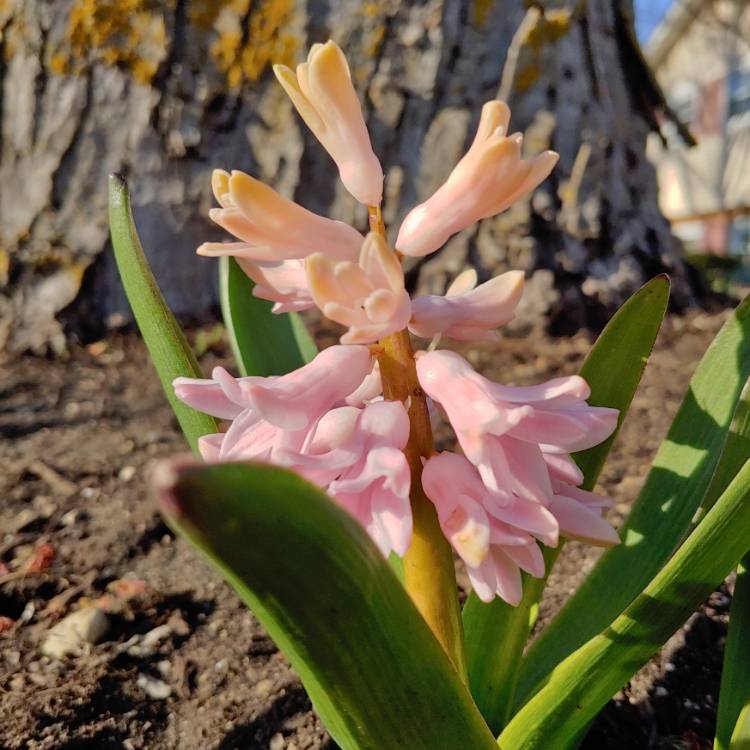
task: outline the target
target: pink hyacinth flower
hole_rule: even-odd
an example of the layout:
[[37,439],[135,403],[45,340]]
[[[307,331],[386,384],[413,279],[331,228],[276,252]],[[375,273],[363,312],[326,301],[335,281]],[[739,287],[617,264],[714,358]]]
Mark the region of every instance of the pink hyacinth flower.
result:
[[357,460],[328,485],[328,493],[359,521],[386,557],[392,550],[401,556],[405,553],[411,541],[412,519],[409,497],[410,489],[410,469],[403,451],[408,439],[410,427],[406,410],[400,402],[382,401],[365,407],[348,442],[340,446],[340,450],[350,450],[357,455]]
[[544,574],[544,561],[533,532],[528,531],[529,526],[545,530],[544,539],[557,539],[557,524],[553,516],[544,506],[528,501],[517,500],[515,509],[506,508],[502,520],[491,514],[497,507],[476,470],[465,457],[447,452],[432,457],[425,463],[422,479],[425,492],[436,508],[443,533],[466,564],[472,587],[481,600],[487,602],[498,596],[513,606],[520,602],[522,594],[521,569],[538,578]]
[[555,515],[560,527],[560,533],[566,537],[601,546],[610,546],[618,544],[620,540],[616,531],[602,516],[603,511],[611,506],[611,501],[605,497],[578,487],[583,481],[583,475],[569,456],[565,454],[545,454],[544,458],[549,470],[553,491],[549,509]]
[[347,61],[341,49],[331,40],[323,44],[314,44],[310,50],[306,63],[298,65],[295,72],[283,65],[275,65],[273,71],[305,122],[336,163],[344,186],[361,203],[376,206],[382,201],[383,171],[372,147],[356,92],[353,86]]
[[464,288],[464,278],[458,291],[450,287],[445,296],[431,295],[418,297],[412,301],[412,315],[408,329],[415,335],[428,339],[440,333],[457,340],[494,340],[498,336],[494,329],[510,321],[523,292],[524,273],[520,271],[509,271],[474,288]]
[[276,314],[300,311],[313,307],[314,303],[310,295],[305,268],[305,262],[301,260],[287,260],[270,263],[255,262],[242,258],[237,258],[238,265],[255,284],[252,293],[256,297],[274,302],[272,312]]
[[549,175],[559,156],[554,151],[546,151],[532,159],[524,160],[521,155],[522,137],[520,133],[506,136],[511,112],[502,101],[490,101],[484,105],[475,139],[468,151],[451,173],[445,183],[427,200],[410,211],[401,225],[395,247],[402,253],[412,256],[424,256],[437,250],[454,234],[470,226],[477,221],[501,212],[539,185]]
[[337,259],[355,259],[363,242],[363,236],[348,224],[319,216],[283,197],[261,182],[242,172],[234,171],[230,175],[222,170],[215,170],[211,178],[215,196],[221,207],[209,211],[210,218],[241,241],[228,243],[214,242],[205,243],[198,248],[197,254],[213,257],[228,255],[256,262],[271,263],[286,260],[300,260],[315,252],[323,252]]
[[435,351],[420,356],[417,361],[417,374],[423,390],[445,410],[465,455],[478,469],[487,486],[499,495],[509,498],[511,493],[523,494],[541,502],[553,494],[542,451],[553,453],[564,453],[586,449],[603,441],[615,430],[618,412],[610,408],[588,406],[585,400],[591,393],[585,381],[578,376],[553,379],[541,385],[528,387],[509,387],[496,384],[475,372],[469,363],[458,354],[447,351]]
[[341,339],[342,344],[360,344],[373,342],[388,334],[406,328],[411,312],[411,301],[404,287],[404,278],[401,266],[395,254],[379,234],[371,232],[366,238],[361,250],[358,264],[347,261],[335,261],[321,253],[310,256],[306,264],[310,291],[316,304],[326,317],[350,328]]
[[221,368],[215,368],[212,379],[176,378],[173,384],[176,396],[191,407],[220,418],[233,420],[229,430],[222,437],[210,436],[204,441],[207,453],[225,459],[229,457],[270,457],[273,449],[298,449],[307,434],[327,411],[357,390],[372,370],[372,355],[365,346],[332,346],[318,354],[309,364],[283,376],[263,378],[254,376],[235,378]]

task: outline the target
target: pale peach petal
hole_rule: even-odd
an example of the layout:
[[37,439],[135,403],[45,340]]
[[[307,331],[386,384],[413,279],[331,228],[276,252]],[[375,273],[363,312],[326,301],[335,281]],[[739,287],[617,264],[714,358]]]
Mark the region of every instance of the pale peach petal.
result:
[[441,334],[460,340],[472,340],[486,337],[490,331],[512,320],[523,291],[524,275],[522,271],[509,271],[475,288],[469,287],[463,292],[452,287],[445,296],[429,295],[415,298],[412,303],[412,315],[408,329],[417,336],[428,338]]
[[358,264],[344,261],[337,263],[320,252],[309,257],[306,265],[309,288],[313,300],[326,317],[348,327],[349,331],[342,336],[341,344],[360,344],[374,342],[386,335],[405,328],[411,315],[411,301],[404,287],[403,273],[395,255],[380,235],[370,232],[363,243]]
[[413,256],[424,256],[440,248],[450,236],[470,226],[478,220],[501,212],[534,188],[547,177],[557,160],[557,154],[547,151],[529,160],[521,159],[521,134],[506,135],[510,111],[504,103],[496,101],[485,104],[475,138],[467,153],[459,162],[446,181],[429,199],[413,209],[405,218],[399,231],[395,247],[402,253]]
[[352,83],[348,65],[341,49],[332,40],[322,44],[315,44],[309,51],[307,62],[297,66],[296,74],[285,66],[274,65],[274,73],[303,119],[336,163],[343,183],[349,192],[360,202],[369,205],[379,205],[382,199],[383,177],[382,167],[373,151],[357,95]]
[[289,260],[272,263],[258,263],[241,258],[236,259],[241,268],[255,283],[253,290],[253,295],[259,298],[275,302],[273,313],[299,311],[311,308],[314,304],[308,286],[304,260]]

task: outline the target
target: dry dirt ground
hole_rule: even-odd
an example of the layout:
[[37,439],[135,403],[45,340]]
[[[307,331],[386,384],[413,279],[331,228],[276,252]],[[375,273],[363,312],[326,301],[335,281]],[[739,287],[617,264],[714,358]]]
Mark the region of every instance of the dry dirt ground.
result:
[[[155,460],[185,449],[141,342],[129,334],[73,350],[65,361],[24,357],[3,365],[0,387],[0,615],[7,617],[0,640],[0,749],[143,748],[193,750],[336,748],[326,735],[294,673],[250,613],[202,559],[165,527],[148,498],[147,477]],[[710,748],[730,593],[723,586],[599,717],[584,745],[588,750],[650,748]],[[599,487],[615,499],[614,518],[621,520],[645,477],[649,462],[677,407],[694,366],[727,314],[696,314],[668,320]],[[586,334],[559,340],[537,335],[468,350],[468,356],[486,372],[506,382],[527,383],[576,371],[590,343]],[[53,623],[93,598],[108,612],[108,629],[99,643],[60,663],[40,654],[40,646]],[[541,618],[547,620],[594,562],[593,551],[571,544],[551,578]],[[220,350],[202,357],[206,370],[224,355]]]

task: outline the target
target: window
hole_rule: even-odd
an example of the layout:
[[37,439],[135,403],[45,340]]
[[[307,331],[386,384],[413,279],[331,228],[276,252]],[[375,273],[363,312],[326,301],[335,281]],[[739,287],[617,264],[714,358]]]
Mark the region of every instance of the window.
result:
[[742,256],[747,255],[750,250],[750,217],[749,215],[735,217],[730,231],[729,248],[731,254],[737,256]]
[[750,111],[750,68],[745,70],[733,71],[729,78],[729,116],[740,115],[746,112]]
[[692,125],[695,119],[696,113],[698,93],[698,87],[694,82],[688,81],[679,81],[673,88],[668,97],[670,106],[681,123],[688,127]]

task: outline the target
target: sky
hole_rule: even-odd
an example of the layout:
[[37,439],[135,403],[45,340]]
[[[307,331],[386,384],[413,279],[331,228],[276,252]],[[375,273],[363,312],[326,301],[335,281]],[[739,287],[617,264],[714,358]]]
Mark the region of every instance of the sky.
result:
[[635,10],[636,30],[641,44],[645,44],[648,40],[651,34],[672,4],[672,0],[635,0]]

